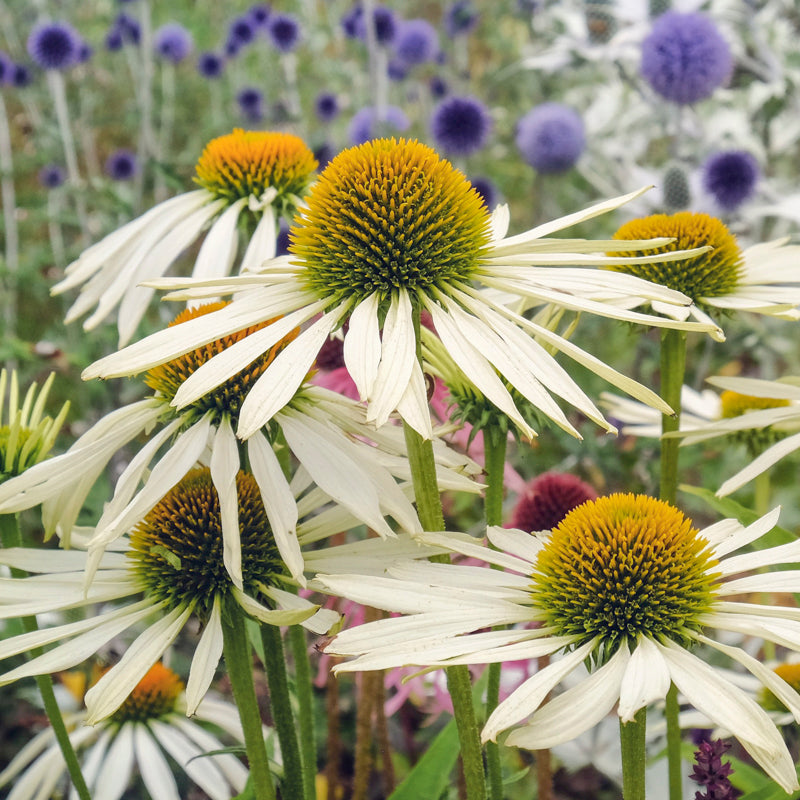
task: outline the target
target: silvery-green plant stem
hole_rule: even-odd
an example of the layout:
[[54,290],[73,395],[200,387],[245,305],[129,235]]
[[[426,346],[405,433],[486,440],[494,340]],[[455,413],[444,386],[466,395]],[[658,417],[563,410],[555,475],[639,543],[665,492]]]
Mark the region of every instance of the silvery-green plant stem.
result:
[[152,116],[152,88],[154,72],[154,56],[152,42],[152,30],[150,0],[140,0],[139,5],[140,40],[139,51],[139,80],[133,82],[139,84],[141,111],[140,129],[137,147],[137,157],[139,168],[135,181],[135,200],[134,211],[139,212],[143,205],[144,184],[147,171],[155,152],[155,147]]
[[74,192],[76,210],[81,231],[82,246],[87,247],[90,241],[85,200],[83,193],[84,187],[80,175],[75,145],[71,130],[65,84],[63,74],[56,70],[47,70],[46,74],[55,108],[59,130],[62,142],[69,181]]
[[155,158],[162,168],[157,171],[156,176],[154,193],[156,202],[160,202],[166,199],[167,192],[163,169],[169,156],[170,145],[174,120],[175,94],[176,89],[175,78],[175,66],[165,59],[161,64],[161,94],[160,127]]
[[0,191],[2,198],[5,239],[5,275],[2,308],[2,317],[4,336],[7,342],[16,337],[17,312],[17,299],[19,272],[19,241],[16,214],[16,200],[13,169],[13,158],[10,133],[6,108],[2,94],[0,93]]
[[281,63],[284,75],[285,83],[284,87],[287,104],[287,109],[291,118],[298,121],[302,113],[297,78],[297,62],[296,55],[292,52],[281,55]]
[[301,625],[291,625],[288,630],[289,641],[295,663],[295,681],[298,700],[298,721],[301,757],[303,769],[303,782],[306,800],[316,800],[316,743],[314,726],[313,690],[312,677],[305,631]]
[[642,708],[636,714],[634,720],[628,723],[620,723],[620,737],[622,760],[623,792],[623,800],[645,800],[645,778],[646,756],[645,742],[646,726],[646,708]]
[[61,212],[61,193],[57,190],[49,190],[47,202],[48,230],[54,262],[57,267],[64,267],[66,263],[65,249],[62,229],[59,219]]

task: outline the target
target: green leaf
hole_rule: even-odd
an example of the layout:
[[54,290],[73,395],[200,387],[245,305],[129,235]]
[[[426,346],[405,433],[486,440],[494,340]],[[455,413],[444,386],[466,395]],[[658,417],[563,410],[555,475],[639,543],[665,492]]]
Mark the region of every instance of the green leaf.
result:
[[[390,796],[388,800],[418,800],[423,797],[432,800],[441,797],[442,793],[451,785],[450,774],[456,763],[460,750],[459,738],[455,720],[453,719],[443,728],[411,771]],[[488,680],[488,670],[485,671],[473,688],[473,701],[477,712]]]

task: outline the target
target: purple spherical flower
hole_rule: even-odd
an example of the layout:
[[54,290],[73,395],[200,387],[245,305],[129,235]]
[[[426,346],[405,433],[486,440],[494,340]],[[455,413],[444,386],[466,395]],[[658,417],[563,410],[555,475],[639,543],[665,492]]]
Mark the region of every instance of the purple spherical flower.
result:
[[226,58],[231,59],[237,56],[241,49],[241,45],[238,41],[232,40],[227,40],[223,47],[224,54]]
[[727,82],[733,70],[733,61],[729,47],[713,20],[701,13],[666,12],[656,19],[651,31],[642,44],[641,72],[643,77],[660,96],[679,104],[690,104],[709,97],[715,89]]
[[247,45],[253,41],[256,33],[254,24],[249,15],[241,15],[233,20],[230,24],[228,32],[228,36],[229,40],[236,40],[242,45]]
[[720,207],[731,212],[753,195],[760,175],[758,164],[753,155],[745,151],[725,151],[713,155],[704,163],[702,180],[704,189],[712,195]]
[[431,61],[436,58],[439,51],[438,35],[435,28],[424,19],[412,19],[402,22],[395,37],[394,46],[395,55],[404,63],[409,66],[413,66]]
[[85,40],[81,40],[78,47],[76,63],[80,64],[89,61],[93,53],[93,47]]
[[336,153],[333,145],[329,142],[324,142],[312,151],[318,163],[317,170],[321,172],[327,165]]
[[105,46],[108,51],[113,52],[121,50],[124,44],[122,32],[116,27],[112,27],[107,33],[105,37]]
[[15,63],[12,76],[12,83],[15,88],[23,88],[29,86],[32,82],[33,78],[31,70],[28,65],[20,63]]
[[491,128],[491,118],[485,105],[475,98],[466,96],[454,96],[441,101],[434,110],[431,119],[431,132],[436,145],[448,155],[467,156],[477,151],[485,145]]
[[360,20],[363,14],[363,8],[359,5],[355,5],[345,13],[341,20],[342,29],[347,38],[355,39],[359,37]]
[[470,0],[457,0],[447,7],[444,16],[444,28],[449,38],[468,33],[475,28],[478,22],[479,16],[473,7]]
[[36,26],[29,35],[27,42],[27,49],[30,56],[38,66],[44,69],[54,69],[61,70],[70,68],[79,62],[80,50],[83,43],[79,34],[69,23],[61,21],[42,23]]
[[264,98],[261,90],[254,87],[246,87],[237,93],[236,98],[240,110],[247,119],[252,122],[258,122],[262,120],[264,116]]
[[475,190],[481,197],[486,207],[490,210],[497,206],[499,195],[497,189],[491,180],[485,177],[474,177],[469,180]]
[[222,56],[214,52],[208,51],[200,54],[197,63],[197,70],[204,78],[213,79],[220,77],[224,70],[225,62]]
[[585,147],[585,138],[582,120],[574,109],[558,103],[544,103],[534,108],[520,119],[517,126],[516,143],[525,160],[539,172],[544,174],[564,172],[575,164]]
[[449,91],[449,87],[446,81],[440,76],[436,75],[431,78],[429,82],[429,87],[431,94],[434,98],[440,99],[446,96]]
[[276,242],[276,256],[289,255],[290,233],[289,224],[283,219],[280,219]]
[[557,526],[570,511],[587,501],[597,499],[597,494],[594,488],[569,473],[548,472],[542,474],[528,483],[526,490],[519,498],[510,521],[511,527],[530,532],[549,530]]
[[407,115],[399,108],[391,105],[385,108],[384,118],[380,121],[374,107],[365,107],[359,110],[352,118],[348,130],[349,141],[353,145],[361,144],[371,139],[392,133],[405,131],[410,125]]
[[154,32],[154,44],[155,52],[163,58],[173,63],[178,63],[186,58],[191,52],[193,45],[192,37],[188,30],[178,23],[167,23]]
[[296,17],[290,14],[276,13],[270,16],[267,29],[271,42],[276,49],[284,53],[292,51],[296,47],[299,42],[301,30],[300,25]]
[[409,67],[397,58],[392,58],[387,65],[387,75],[390,80],[397,82],[405,80],[408,75]]
[[124,42],[130,44],[135,45],[139,44],[141,37],[141,26],[138,20],[123,11],[116,17],[115,25],[122,34]]
[[247,13],[253,25],[257,28],[265,28],[271,14],[271,7],[267,4],[257,4],[252,6]]
[[105,172],[112,180],[119,181],[127,181],[133,179],[138,171],[138,163],[135,153],[127,149],[118,149],[111,154],[107,159],[104,166]]
[[38,180],[41,186],[48,189],[54,189],[60,187],[66,181],[66,172],[61,166],[54,164],[43,166],[39,171],[38,176]]
[[[392,43],[395,39],[398,27],[398,18],[394,11],[384,6],[376,6],[373,11],[374,28],[377,42],[382,45],[387,45]],[[356,36],[364,41],[367,37],[366,20],[365,16],[362,12],[355,21]]]
[[340,109],[338,99],[335,94],[328,92],[322,92],[316,97],[314,106],[317,117],[324,123],[328,123],[334,120],[338,116]]
[[13,83],[15,65],[12,59],[4,52],[0,50],[0,85],[8,85]]

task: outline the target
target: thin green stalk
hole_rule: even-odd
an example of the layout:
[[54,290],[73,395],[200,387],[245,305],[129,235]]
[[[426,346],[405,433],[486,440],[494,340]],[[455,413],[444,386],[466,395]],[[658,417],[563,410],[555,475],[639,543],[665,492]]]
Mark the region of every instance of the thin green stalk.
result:
[[[663,328],[661,339],[661,397],[673,408],[674,416],[662,415],[662,433],[678,431],[680,423],[681,393],[685,372],[686,358],[686,332]],[[677,497],[678,475],[678,458],[680,441],[676,438],[661,438],[661,447],[660,498],[674,505]]]
[[[484,497],[484,508],[487,527],[502,524],[502,508],[504,484],[504,470],[507,445],[507,437],[504,432],[494,429],[483,430],[486,485]],[[499,747],[496,742],[487,742],[486,747],[486,754],[489,796],[492,800],[503,800],[503,790],[502,771],[499,753]],[[501,673],[501,663],[488,664],[488,676],[486,706],[487,719],[498,705]]]
[[410,465],[417,509],[419,517],[424,529],[428,531],[443,531],[445,526],[438,486],[433,451],[432,441],[423,439],[421,435],[404,422],[404,431],[407,455]]
[[[68,732],[55,696],[51,675],[37,675],[35,679],[49,720],[63,757],[71,780],[80,800],[92,800],[82,772],[78,759],[69,737]],[[23,544],[16,514],[0,514],[0,538],[3,548],[19,547]],[[24,632],[32,632],[38,629],[35,617],[23,617],[20,621]],[[14,578],[25,578],[25,572],[12,568],[11,573]],[[29,653],[34,658],[42,653],[39,647]]]
[[265,667],[269,689],[272,714],[280,744],[284,767],[284,777],[281,787],[282,800],[303,800],[306,796],[304,786],[304,774],[294,716],[291,701],[284,649],[280,628],[272,625],[261,624],[261,632],[264,654]]
[[250,767],[255,800],[277,800],[262,730],[262,723],[253,682],[252,663],[249,644],[246,633],[243,614],[238,605],[230,602],[222,615],[223,639],[223,648],[227,670],[243,729],[246,749]]
[[[680,425],[681,391],[684,379],[686,360],[686,332],[664,329],[661,338],[661,397],[673,408],[675,416],[662,415],[662,433],[677,431]],[[681,736],[678,716],[677,689],[673,684],[668,693],[665,713],[667,729],[667,750],[670,800],[681,800],[681,763],[680,744]],[[661,448],[660,499],[675,505],[677,497],[679,442],[677,438],[661,438]]]
[[622,758],[623,796],[624,800],[645,800],[645,777],[646,755],[645,744],[646,722],[646,708],[642,708],[636,714],[633,721],[626,723],[620,722],[620,737]]
[[301,625],[289,626],[288,634],[295,665],[295,678],[298,701],[298,716],[301,760],[303,768],[303,782],[307,800],[316,800],[316,743],[315,738],[312,677],[305,632]]

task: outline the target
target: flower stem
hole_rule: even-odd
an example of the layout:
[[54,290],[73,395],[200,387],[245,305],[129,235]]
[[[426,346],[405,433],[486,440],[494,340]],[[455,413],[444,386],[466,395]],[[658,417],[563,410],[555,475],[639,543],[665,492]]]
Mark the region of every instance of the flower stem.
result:
[[[680,423],[681,393],[685,372],[686,358],[686,332],[667,329],[663,329],[661,339],[661,397],[673,408],[674,416],[662,415],[662,433],[678,431]],[[660,499],[674,505],[677,497],[679,440],[675,438],[661,438]]]
[[[51,675],[36,675],[35,679],[49,720],[63,757],[72,782],[80,800],[91,800],[91,796],[82,773],[79,761],[73,747],[55,696]],[[0,540],[4,549],[22,546],[22,539],[16,514],[0,514]],[[29,633],[38,629],[36,617],[23,617],[20,621],[24,631]],[[25,572],[12,568],[11,573],[13,578],[25,578]],[[30,651],[33,658],[43,653],[39,647]]]
[[246,749],[250,767],[255,800],[276,800],[275,792],[262,730],[262,723],[253,683],[252,664],[243,615],[238,605],[229,603],[223,613],[222,618],[224,655],[228,673],[243,729]]
[[293,625],[288,628],[289,641],[294,660],[296,689],[298,700],[298,722],[301,758],[303,769],[303,780],[306,800],[316,800],[316,743],[315,738],[312,678],[305,632],[301,625]]
[[645,777],[646,755],[645,744],[646,722],[646,708],[641,708],[636,714],[633,721],[626,723],[620,722],[620,737],[622,760],[623,786],[623,800],[645,800]]
[[[674,409],[674,416],[662,415],[662,433],[677,431],[680,425],[681,395],[686,363],[686,332],[664,329],[661,338],[661,397]],[[668,693],[665,713],[667,729],[667,750],[670,800],[681,800],[681,765],[680,744],[681,736],[678,718],[677,689],[673,684]],[[661,448],[660,499],[675,505],[677,496],[679,441],[676,437],[665,439],[662,435]]]
[[[502,524],[502,507],[504,484],[504,471],[507,442],[506,433],[491,427],[483,430],[484,448],[484,467],[486,478],[486,488],[484,496],[484,509],[487,527]],[[502,770],[499,753],[499,747],[496,742],[487,742],[486,749],[489,797],[493,800],[503,800]],[[487,719],[499,703],[501,663],[489,663],[486,703],[486,713]]]
[[432,441],[423,439],[421,435],[404,422],[404,431],[407,455],[410,465],[418,514],[423,527],[427,531],[443,531],[445,526],[439,493],[434,460]]
[[284,767],[284,778],[281,786],[282,796],[285,800],[302,800],[306,796],[304,788],[304,774],[291,700],[283,643],[280,628],[272,625],[262,624],[261,633],[272,714],[280,744]]

